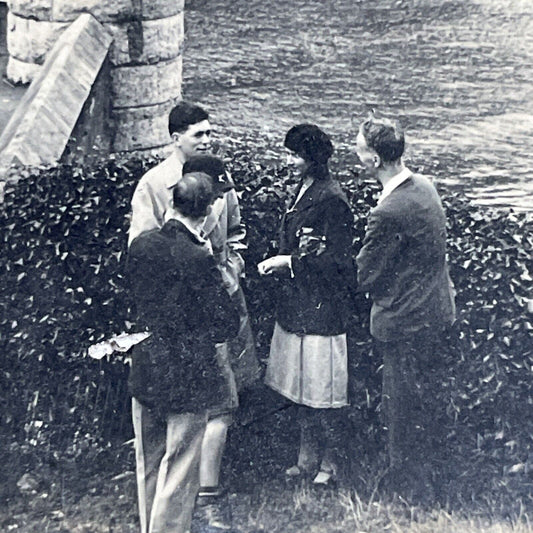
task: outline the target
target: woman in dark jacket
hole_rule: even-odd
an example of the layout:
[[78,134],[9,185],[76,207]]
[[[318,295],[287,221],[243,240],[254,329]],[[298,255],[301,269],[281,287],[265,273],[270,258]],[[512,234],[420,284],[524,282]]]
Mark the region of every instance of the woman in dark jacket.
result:
[[347,405],[347,368],[346,321],[354,273],[351,255],[353,217],[345,195],[329,174],[328,161],[333,151],[333,146],[328,136],[315,125],[303,124],[292,127],[287,133],[284,144],[289,151],[288,162],[295,167],[301,178],[293,200],[282,221],[279,253],[257,265],[262,275],[276,274],[279,280],[280,290],[274,331],[265,381],[270,387],[300,406],[301,439],[297,465],[286,470],[288,475],[318,472],[314,479],[315,484],[329,483],[336,470],[332,455],[332,444],[338,433],[335,429],[339,408]]

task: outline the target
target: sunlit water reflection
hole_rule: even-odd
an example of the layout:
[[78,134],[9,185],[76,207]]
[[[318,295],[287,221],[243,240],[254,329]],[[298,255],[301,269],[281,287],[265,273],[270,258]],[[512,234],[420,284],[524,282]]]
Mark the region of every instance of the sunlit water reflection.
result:
[[324,127],[333,137],[346,165],[356,164],[353,145],[356,128],[370,106],[385,115],[396,116],[406,128],[409,144],[407,159],[411,165],[433,174],[444,187],[460,190],[480,203],[533,211],[533,0],[332,0],[325,2],[318,0],[192,0],[187,4],[186,19],[187,35],[184,70],[184,96],[208,105],[223,134],[237,138],[244,135],[264,139],[273,146],[279,146],[285,130],[297,121],[313,121]]

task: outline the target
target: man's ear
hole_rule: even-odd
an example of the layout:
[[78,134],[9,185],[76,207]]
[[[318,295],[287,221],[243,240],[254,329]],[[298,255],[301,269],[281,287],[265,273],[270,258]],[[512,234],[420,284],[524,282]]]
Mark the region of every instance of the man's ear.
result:
[[174,143],[178,146],[180,145],[181,138],[181,134],[178,132],[174,132],[171,134],[171,138]]
[[375,168],[379,168],[381,164],[381,159],[379,155],[377,154],[376,153],[373,157],[373,160]]

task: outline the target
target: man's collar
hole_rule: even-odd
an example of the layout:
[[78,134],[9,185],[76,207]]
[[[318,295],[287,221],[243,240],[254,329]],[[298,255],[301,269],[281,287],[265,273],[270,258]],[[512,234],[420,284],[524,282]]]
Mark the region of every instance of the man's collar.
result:
[[164,225],[169,224],[175,226],[175,222],[184,227],[187,231],[195,240],[201,244],[206,244],[206,239],[202,237],[202,236],[197,228],[195,228],[189,219],[173,209],[170,209],[165,212],[164,219]]
[[408,179],[410,178],[412,174],[411,170],[404,166],[403,170],[394,176],[384,185],[383,190],[378,200],[378,205],[382,203],[386,197],[390,195],[393,191]]
[[178,183],[182,176],[182,169],[185,162],[185,158],[182,152],[176,148],[172,150],[172,154],[168,157],[166,161],[168,164],[168,171],[166,179],[165,184],[168,189],[172,188]]

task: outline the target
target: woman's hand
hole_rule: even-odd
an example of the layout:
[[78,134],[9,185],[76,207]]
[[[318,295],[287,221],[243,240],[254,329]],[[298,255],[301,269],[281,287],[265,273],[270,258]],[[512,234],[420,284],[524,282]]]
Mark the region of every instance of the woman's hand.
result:
[[292,267],[291,266],[291,255],[277,255],[267,259],[263,261],[258,264],[258,270],[261,275],[269,275],[277,271]]

